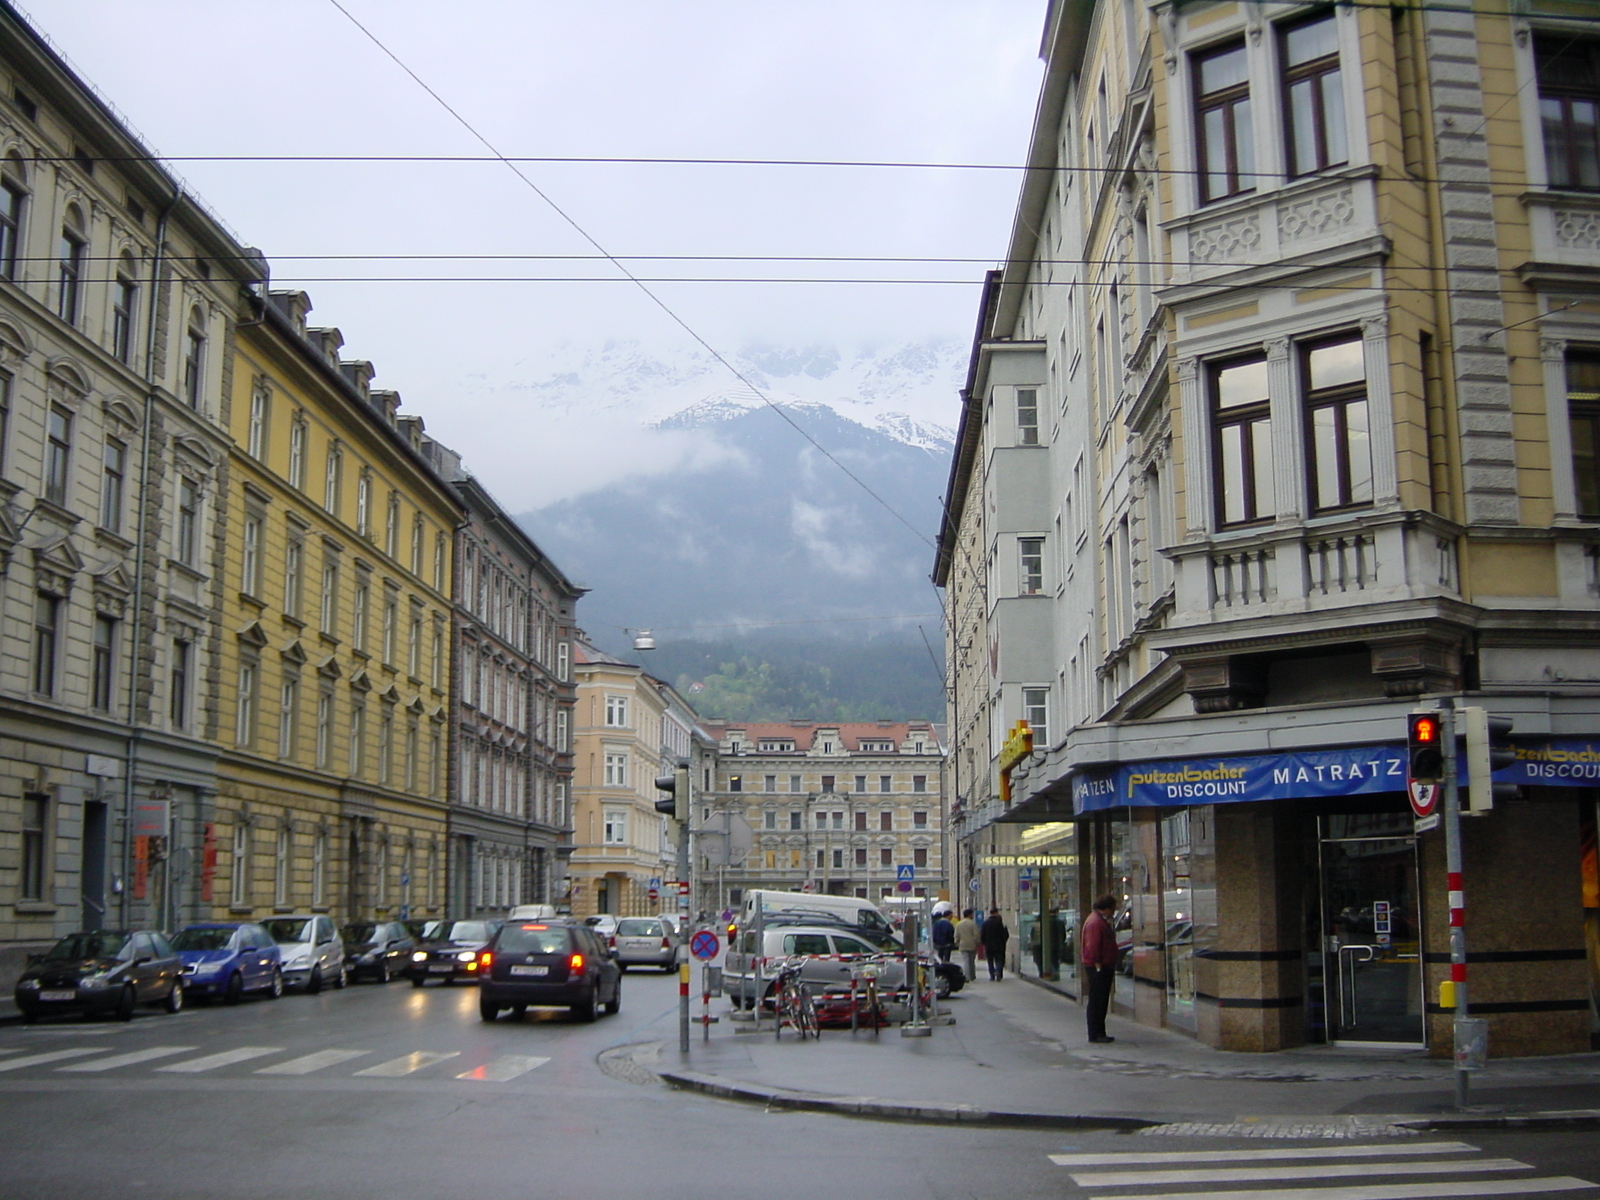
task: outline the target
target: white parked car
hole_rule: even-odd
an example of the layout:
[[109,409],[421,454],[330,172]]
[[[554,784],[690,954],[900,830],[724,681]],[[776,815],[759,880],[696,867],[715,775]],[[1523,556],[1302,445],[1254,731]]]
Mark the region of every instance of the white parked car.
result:
[[309,994],[316,994],[327,984],[343,989],[347,980],[343,942],[330,916],[307,914],[271,917],[260,922],[280,948],[282,978],[286,987],[301,987]]

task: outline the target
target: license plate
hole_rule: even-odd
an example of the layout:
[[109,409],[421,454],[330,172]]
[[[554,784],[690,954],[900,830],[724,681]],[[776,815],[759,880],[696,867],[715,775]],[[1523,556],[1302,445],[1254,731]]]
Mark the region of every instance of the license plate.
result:
[[510,969],[511,974],[517,976],[544,976],[548,974],[549,967],[543,966],[513,965]]
[[454,966],[447,964],[436,964],[429,967],[430,973],[450,973],[454,971]]
[[39,992],[40,1001],[53,1002],[70,1001],[76,999],[76,990],[48,990]]

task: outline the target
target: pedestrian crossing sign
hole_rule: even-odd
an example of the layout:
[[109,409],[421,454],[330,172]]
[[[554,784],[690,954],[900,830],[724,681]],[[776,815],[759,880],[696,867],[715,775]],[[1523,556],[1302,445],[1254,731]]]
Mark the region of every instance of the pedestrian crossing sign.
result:
[[915,877],[915,869],[914,865],[908,864],[904,864],[896,866],[896,877],[897,881],[912,881]]

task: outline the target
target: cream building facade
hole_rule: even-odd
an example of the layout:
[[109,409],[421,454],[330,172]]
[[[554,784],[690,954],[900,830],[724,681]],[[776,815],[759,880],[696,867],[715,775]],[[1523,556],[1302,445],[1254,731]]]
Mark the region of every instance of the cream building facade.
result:
[[[1600,750],[1600,503],[1595,460],[1600,249],[1593,230],[1600,161],[1583,123],[1600,102],[1595,5],[1534,3],[1509,13],[1244,3],[1050,4],[1042,49],[1047,68],[1008,257],[985,289],[934,576],[947,593],[961,882],[1066,940],[1093,895],[1119,895],[1129,944],[1115,1002],[1122,1014],[1237,1050],[1378,1041],[1450,1053],[1451,1026],[1436,987],[1449,971],[1443,835],[1414,828],[1403,785],[1405,716],[1414,706],[1471,705],[1514,720],[1518,799],[1467,821],[1466,850],[1471,996],[1498,1055],[1585,1050],[1600,1033],[1600,898],[1593,867],[1597,796],[1587,764]],[[1020,722],[1033,737],[1001,788],[1001,745]],[[1017,869],[988,863],[1047,863],[1025,892]],[[1531,877],[1541,881],[1537,920],[1519,898]]]

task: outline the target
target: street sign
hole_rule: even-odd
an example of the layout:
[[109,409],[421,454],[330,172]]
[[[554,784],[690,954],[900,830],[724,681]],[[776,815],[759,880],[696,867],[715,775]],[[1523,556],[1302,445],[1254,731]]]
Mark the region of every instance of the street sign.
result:
[[691,890],[690,883],[686,881],[677,883],[678,893],[681,896],[688,896]]
[[1419,818],[1426,818],[1434,813],[1442,790],[1438,784],[1408,779],[1408,796],[1415,815]]
[[977,878],[973,878],[970,882],[969,886],[972,891],[976,893],[981,889],[981,881]]
[[896,885],[899,892],[904,893],[911,893],[913,884],[908,880],[902,878]]
[[914,865],[908,864],[902,864],[896,866],[896,879],[902,881],[911,881],[915,879],[915,869]]
[[655,887],[652,887],[647,890],[647,897],[652,903],[658,901],[660,897],[659,889]]
[[661,878],[657,877],[653,877],[648,880],[648,889],[653,892],[660,889],[662,882]]
[[695,933],[691,939],[690,946],[690,952],[697,960],[708,961],[717,957],[721,949],[721,942],[716,933],[710,930],[702,930]]

